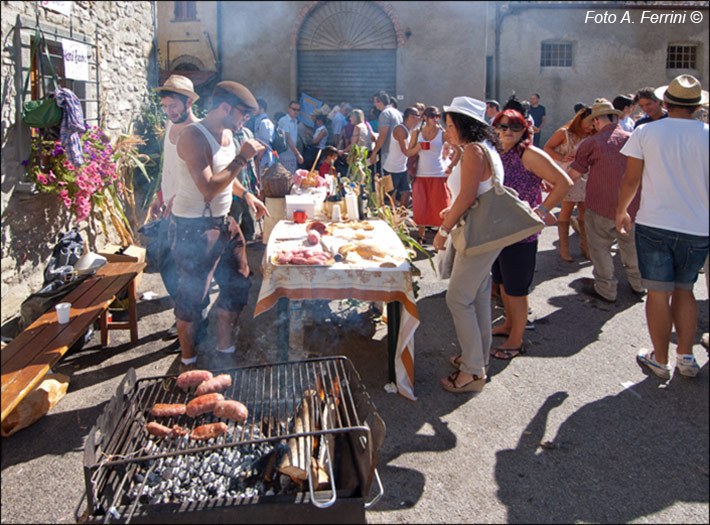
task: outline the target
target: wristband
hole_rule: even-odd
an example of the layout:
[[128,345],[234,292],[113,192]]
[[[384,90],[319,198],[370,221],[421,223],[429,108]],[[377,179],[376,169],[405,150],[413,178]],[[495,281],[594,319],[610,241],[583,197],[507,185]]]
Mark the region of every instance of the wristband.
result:
[[236,155],[233,162],[235,161],[239,161],[242,165],[246,165],[248,161],[247,160],[244,156],[240,154]]
[[539,206],[538,204],[538,208],[542,210],[547,214],[548,214],[552,213],[544,207],[540,204]]
[[250,194],[255,195],[248,189],[244,191],[241,197],[241,198],[245,200],[247,194]]

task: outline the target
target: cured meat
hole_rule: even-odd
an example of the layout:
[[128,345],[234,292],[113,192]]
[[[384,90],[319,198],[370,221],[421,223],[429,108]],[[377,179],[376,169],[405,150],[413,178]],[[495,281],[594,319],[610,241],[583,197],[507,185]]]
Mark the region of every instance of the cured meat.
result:
[[154,405],[150,412],[151,415],[155,417],[164,417],[179,416],[185,414],[186,409],[186,405],[182,404],[165,404],[159,403]]
[[206,394],[225,391],[232,384],[232,380],[230,374],[222,374],[212,378],[212,379],[205,381],[198,386],[195,393],[199,396]]
[[[321,265],[328,264],[331,259],[330,253],[310,248],[298,248],[290,251],[280,251],[275,256],[275,263],[282,265],[286,264],[303,265]],[[315,244],[321,243],[318,231],[314,230],[309,233],[309,239],[312,235],[317,237]]]
[[177,425],[174,425],[172,428],[161,424],[156,422],[150,422],[145,426],[148,433],[155,436],[164,438],[168,437],[172,438],[185,435],[188,431]]
[[218,423],[214,423],[202,425],[195,428],[190,435],[190,439],[199,440],[205,440],[217,437],[227,432],[227,424],[220,422]]
[[308,232],[307,239],[307,243],[313,246],[318,245],[320,242],[320,233],[316,230],[312,230]]
[[213,411],[215,405],[224,399],[224,395],[217,393],[212,393],[210,394],[202,395],[190,401],[187,405],[186,410],[186,414],[191,417],[196,417],[202,414]]
[[239,422],[245,422],[248,416],[248,410],[246,406],[240,402],[235,400],[223,400],[216,404],[213,410],[214,415],[217,417],[233,420]]
[[206,381],[213,378],[213,374],[206,370],[192,370],[183,373],[178,376],[176,382],[178,388],[186,389],[197,386],[204,381]]

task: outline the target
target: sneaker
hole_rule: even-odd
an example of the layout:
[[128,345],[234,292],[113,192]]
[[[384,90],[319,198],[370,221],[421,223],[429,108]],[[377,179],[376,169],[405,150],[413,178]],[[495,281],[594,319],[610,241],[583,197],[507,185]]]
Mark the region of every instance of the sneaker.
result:
[[657,362],[654,357],[652,350],[641,348],[637,355],[637,360],[642,364],[649,368],[654,374],[663,379],[670,379],[671,367],[667,364],[664,365]]
[[696,377],[700,369],[700,368],[695,358],[692,354],[681,354],[677,355],[676,362],[676,366],[681,374],[688,377]]
[[176,323],[174,323],[166,332],[164,338],[164,340],[174,339],[178,337],[178,331]]

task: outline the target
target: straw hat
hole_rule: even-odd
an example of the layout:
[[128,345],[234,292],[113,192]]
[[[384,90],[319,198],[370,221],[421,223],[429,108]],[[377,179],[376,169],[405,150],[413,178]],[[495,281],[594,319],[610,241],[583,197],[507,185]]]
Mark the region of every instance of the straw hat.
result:
[[172,92],[184,95],[193,100],[193,102],[199,99],[199,95],[194,92],[194,87],[192,81],[188,78],[181,75],[173,74],[165,81],[164,85],[153,89],[154,91],[159,92],[165,91]]
[[594,118],[604,115],[608,115],[612,114],[618,116],[622,114],[622,112],[614,108],[611,102],[607,100],[603,99],[595,102],[592,106],[590,115],[585,118],[583,122],[587,125],[591,125]]
[[450,106],[443,106],[443,110],[448,113],[448,112],[459,113],[475,119],[484,124],[488,124],[485,120],[486,103],[474,98],[462,96],[458,97],[454,97]]
[[674,78],[670,85],[660,87],[655,90],[655,96],[667,103],[686,106],[694,106],[707,104],[709,99],[708,91],[701,89],[701,84],[696,78],[691,75],[684,74]]

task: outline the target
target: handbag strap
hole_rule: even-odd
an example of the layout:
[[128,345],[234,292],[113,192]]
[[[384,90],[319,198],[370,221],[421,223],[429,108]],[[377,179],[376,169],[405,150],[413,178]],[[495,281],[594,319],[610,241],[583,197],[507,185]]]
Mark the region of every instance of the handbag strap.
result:
[[474,143],[479,146],[484,153],[490,167],[493,187],[498,194],[502,194],[505,190],[501,181],[499,181],[496,175],[495,166],[490,152],[488,148],[482,143]]

